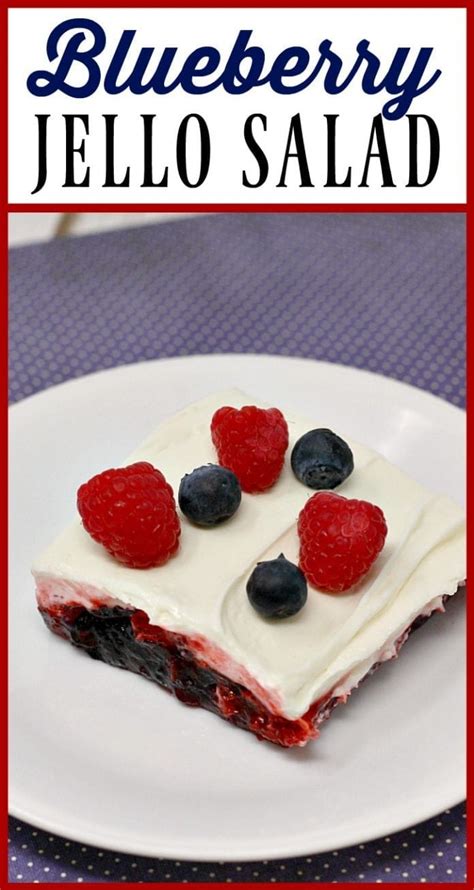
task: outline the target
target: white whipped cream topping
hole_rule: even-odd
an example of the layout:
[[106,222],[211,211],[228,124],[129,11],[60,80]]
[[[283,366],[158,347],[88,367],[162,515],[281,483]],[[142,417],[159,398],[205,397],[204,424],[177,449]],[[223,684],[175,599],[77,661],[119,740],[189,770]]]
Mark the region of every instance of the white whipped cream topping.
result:
[[[257,561],[276,557],[280,552],[297,563],[299,546],[296,528],[297,515],[313,492],[295,479],[288,462],[292,447],[301,434],[324,423],[324,418],[307,419],[286,415],[291,442],[280,479],[267,493],[255,495],[243,494],[241,506],[231,520],[213,529],[197,528],[181,515],[182,531],[180,552],[165,565],[156,569],[140,570],[123,567],[87,535],[78,519],[43,552],[32,567],[38,581],[69,582],[94,588],[119,602],[146,611],[151,623],[191,635],[201,635],[217,646],[267,690],[288,719],[302,716],[311,704],[336,686],[340,694],[351,689],[374,662],[381,659],[417,615],[431,610],[443,595],[452,595],[465,577],[465,524],[463,510],[451,500],[431,493],[376,453],[346,438],[353,452],[355,468],[351,476],[336,490],[343,496],[371,501],[383,509],[389,528],[385,547],[372,569],[353,592],[331,596],[309,587],[308,602],[299,614],[289,619],[274,621],[262,619],[249,604],[244,587]],[[217,460],[210,434],[210,421],[217,407],[261,403],[237,390],[223,391],[195,404],[166,421],[124,462],[147,460],[163,472],[177,494],[181,476],[197,467]]]

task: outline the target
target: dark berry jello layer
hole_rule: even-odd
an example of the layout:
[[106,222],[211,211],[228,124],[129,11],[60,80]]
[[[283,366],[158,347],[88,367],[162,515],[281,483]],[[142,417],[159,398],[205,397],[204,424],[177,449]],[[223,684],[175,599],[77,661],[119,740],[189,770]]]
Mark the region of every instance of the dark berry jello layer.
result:
[[[300,746],[319,735],[318,727],[330,714],[336,705],[347,700],[347,696],[334,696],[330,693],[312,705],[303,717],[293,721],[272,713],[245,687],[230,680],[196,657],[189,649],[186,637],[150,624],[145,612],[129,608],[102,606],[88,609],[82,605],[73,603],[52,603],[38,606],[45,622],[52,631],[86,652],[92,657],[114,666],[127,669],[150,679],[173,694],[178,700],[188,705],[207,709],[241,728],[254,733],[260,739],[267,740],[285,747]],[[411,633],[430,616],[419,616],[399,639],[395,647],[396,652]],[[372,674],[377,664],[369,670]]]

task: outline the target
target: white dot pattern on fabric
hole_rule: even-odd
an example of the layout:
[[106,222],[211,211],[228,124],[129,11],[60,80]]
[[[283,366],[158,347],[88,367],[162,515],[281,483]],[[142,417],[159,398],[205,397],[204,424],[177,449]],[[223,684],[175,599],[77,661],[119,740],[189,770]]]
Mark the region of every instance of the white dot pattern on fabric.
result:
[[[12,249],[10,256],[10,397],[14,402],[53,384],[100,369],[153,358],[212,352],[260,352],[322,359],[375,371],[424,388],[457,405],[464,405],[464,307],[465,303],[464,218],[461,214],[237,214],[189,219],[156,226]],[[56,837],[12,819],[10,823],[9,872],[11,882],[295,882],[364,883],[465,882],[465,814],[463,805],[397,835],[331,853],[281,861],[238,864],[177,862],[115,854]]]
[[[465,807],[460,805],[416,827],[416,835],[410,830],[393,835],[381,850],[377,841],[330,853],[290,860],[244,864],[183,862],[121,855],[68,841],[59,837],[47,837],[43,831],[32,831],[29,825],[10,819],[10,840],[14,843],[20,837],[27,854],[28,875],[17,854],[9,856],[10,882],[30,881],[34,878],[39,882],[57,881],[74,882],[227,882],[321,882],[334,883],[363,882],[367,883],[462,882],[466,880],[463,850]],[[48,842],[48,866],[37,854]],[[451,843],[441,860],[437,857],[448,838]],[[420,857],[420,840],[423,840],[424,852]]]
[[13,249],[10,258],[11,398],[17,400],[53,384],[103,368],[164,356],[219,352],[262,352],[324,359],[376,371],[429,390],[460,406],[464,401],[464,218],[457,214],[235,214],[210,217]]

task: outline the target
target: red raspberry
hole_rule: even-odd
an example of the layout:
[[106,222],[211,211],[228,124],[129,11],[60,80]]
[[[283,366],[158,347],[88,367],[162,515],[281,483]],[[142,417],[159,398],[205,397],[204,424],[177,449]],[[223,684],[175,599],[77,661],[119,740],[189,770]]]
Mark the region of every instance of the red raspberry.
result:
[[299,514],[298,529],[300,540],[300,554],[299,565],[309,583],[321,590],[338,593],[348,590],[368,572],[384,545],[387,532],[387,526],[382,510],[369,502],[346,498],[332,492],[320,491],[313,495]]
[[253,406],[247,406],[240,409],[229,407],[223,407],[217,410],[212,418],[211,427],[212,440],[216,448],[220,464],[234,472],[238,478],[243,491],[250,493],[261,492],[272,486],[280,475],[289,441],[287,423],[282,413],[277,408],[263,409]]
[[173,491],[160,471],[147,462],[138,462],[123,468],[107,470],[93,477],[78,488],[77,505],[84,527],[94,540],[103,545],[116,560],[130,567],[147,568],[164,564],[179,548],[180,524],[176,509]]

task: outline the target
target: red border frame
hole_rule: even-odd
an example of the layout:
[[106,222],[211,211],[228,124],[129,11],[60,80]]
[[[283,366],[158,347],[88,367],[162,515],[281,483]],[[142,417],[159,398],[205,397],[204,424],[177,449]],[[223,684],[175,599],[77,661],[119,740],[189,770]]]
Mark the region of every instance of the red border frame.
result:
[[[0,141],[1,226],[4,248],[2,255],[2,279],[5,295],[2,307],[1,345],[2,349],[2,368],[6,385],[7,377],[8,322],[7,295],[8,291],[7,252],[8,212],[147,212],[153,211],[168,212],[351,212],[411,212],[415,213],[464,212],[466,216],[468,240],[472,230],[471,213],[473,172],[467,164],[467,200],[465,204],[323,204],[168,204],[8,204],[8,172],[6,131],[7,111],[7,21],[9,8],[54,7],[68,9],[68,4],[59,0],[50,0],[44,4],[12,0],[0,0],[0,61],[3,77],[0,82],[0,98],[2,118],[5,123]],[[469,56],[469,48],[474,48],[473,33],[473,0],[419,0],[415,3],[408,0],[346,0],[342,2],[312,2],[308,0],[301,0],[292,8],[463,8],[467,10],[467,69],[468,105],[474,101],[473,77],[474,57]],[[216,0],[200,3],[195,0],[178,0],[157,4],[147,0],[141,0],[138,6],[156,8],[163,7],[264,8],[287,7],[292,4],[278,0],[272,2],[244,0],[232,4]],[[7,757],[2,756],[4,816],[0,824],[6,851],[8,834]],[[0,627],[5,683],[0,687],[7,713],[7,631],[5,620]],[[82,1],[76,8],[128,8],[131,4],[125,0]],[[2,442],[3,491],[6,495],[8,482],[7,465],[7,411],[2,414],[4,420]],[[5,495],[2,517],[3,564],[5,568],[5,590],[7,585],[7,499]],[[276,886],[284,890],[294,890],[295,883],[233,883],[233,887],[244,890],[250,886],[267,890]],[[0,888],[18,886],[8,881],[8,857],[6,855],[0,869]],[[467,114],[467,159],[470,150],[474,152],[473,127],[473,115]],[[451,885],[460,888],[474,885],[474,872],[468,858],[467,882]],[[469,294],[474,277],[474,259],[467,264],[467,289]],[[221,882],[207,883],[192,883],[196,889],[224,886]],[[467,300],[468,346],[471,338],[470,308]],[[473,441],[471,413],[468,413],[468,441]],[[303,890],[310,890],[316,884],[306,882],[295,885]],[[361,883],[346,883],[346,887],[360,890]],[[411,885],[406,883],[392,883],[390,887],[401,888]],[[471,364],[468,358],[467,378],[469,386],[471,375]],[[46,883],[41,886],[52,888],[66,884]],[[153,883],[155,887],[169,887],[170,883]],[[431,887],[444,888],[446,883],[432,883]],[[472,771],[468,768],[468,788],[471,783]],[[137,889],[143,885],[135,883],[125,885]],[[6,756],[7,743],[5,734],[2,739]],[[88,883],[88,886],[100,888],[102,883]],[[468,464],[468,491],[470,492],[470,469]],[[110,882],[109,886],[118,887],[123,883]],[[5,406],[9,403],[5,384]],[[468,676],[468,689],[470,695],[470,670]],[[34,883],[21,882],[32,888]],[[324,882],[316,886],[329,887]],[[473,718],[469,714],[468,727]],[[468,553],[470,564],[471,552],[470,547]]]

